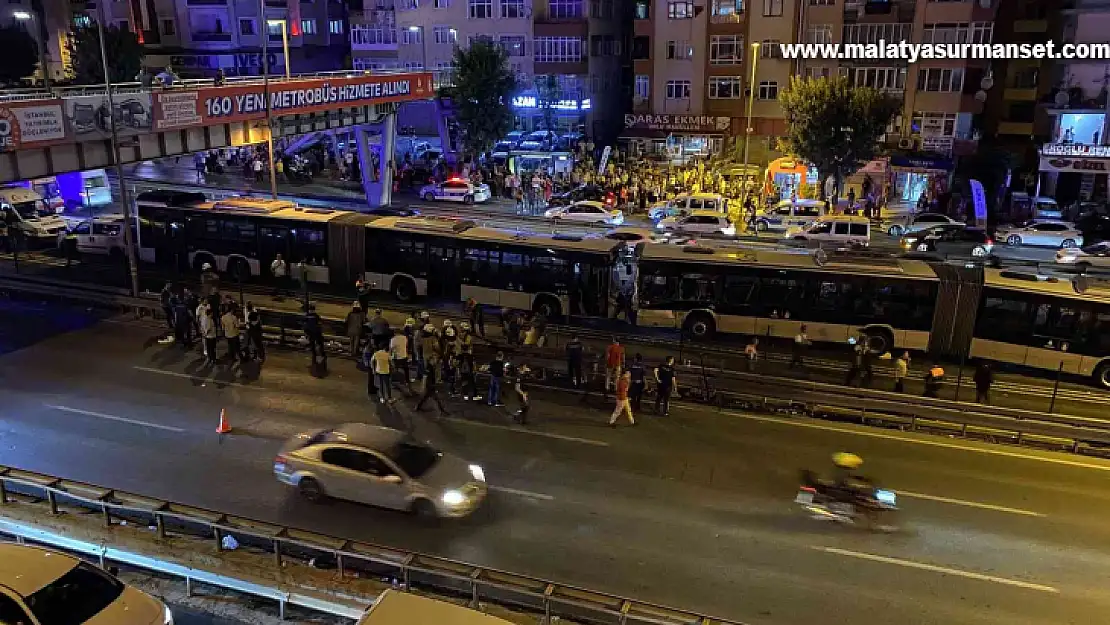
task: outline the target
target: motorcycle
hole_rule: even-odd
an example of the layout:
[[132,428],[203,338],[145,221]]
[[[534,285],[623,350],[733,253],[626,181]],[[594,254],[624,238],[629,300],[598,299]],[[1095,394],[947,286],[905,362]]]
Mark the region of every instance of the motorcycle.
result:
[[803,471],[802,481],[794,502],[814,518],[832,521],[878,531],[890,532],[898,530],[896,519],[898,509],[896,492],[872,486],[865,488],[849,488],[839,483],[820,479],[812,471]]

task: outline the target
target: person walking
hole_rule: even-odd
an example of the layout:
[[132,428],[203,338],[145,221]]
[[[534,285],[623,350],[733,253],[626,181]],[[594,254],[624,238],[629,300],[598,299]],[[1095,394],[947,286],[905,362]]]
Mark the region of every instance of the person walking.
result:
[[669,416],[669,404],[671,396],[677,385],[677,381],[675,373],[675,360],[674,356],[668,356],[663,363],[654,370],[654,375],[657,386],[657,392],[655,404],[655,411],[657,415]]
[[795,335],[792,348],[792,356],[788,367],[793,368],[796,366],[804,368],[803,354],[811,342],[807,333],[807,326],[803,324],[799,327],[799,332]]
[[525,362],[513,368],[514,378],[514,390],[519,407],[514,414],[514,420],[521,425],[527,425],[528,416],[530,411],[530,402],[529,395],[525,387],[525,379],[529,369]]
[[489,366],[490,379],[487,400],[488,405],[493,406],[504,406],[501,402],[501,387],[505,371],[506,365],[503,352],[499,351],[491,362]]
[[[303,319],[303,331],[309,346],[313,367],[318,363],[326,367],[327,361],[327,356],[324,348],[324,344],[322,326],[322,320],[317,312],[314,304],[309,304]],[[319,360],[317,360],[317,352],[319,352]]]
[[990,390],[993,383],[993,372],[988,361],[983,360],[978,363],[973,375],[973,379],[976,389],[976,401],[981,404],[990,405]]
[[175,331],[176,325],[174,319],[173,301],[175,297],[171,283],[166,283],[160,293],[160,301],[166,324],[169,331],[171,332]]
[[347,315],[345,321],[347,337],[349,341],[350,354],[355,357],[359,352],[365,324],[365,314],[359,302],[355,301]]
[[567,375],[571,385],[576,389],[582,385],[583,381],[583,370],[582,366],[583,354],[583,346],[577,335],[572,335],[571,339],[567,344],[565,348],[567,363]]
[[249,350],[253,358],[261,361],[265,361],[265,349],[261,322],[259,313],[251,302],[247,302],[246,307],[246,337]]
[[421,411],[423,406],[426,401],[430,400],[434,401],[438,408],[441,417],[445,417],[449,415],[442,402],[438,394],[437,366],[427,366],[424,373],[423,384],[424,384],[422,396],[415,406],[415,411]]
[[894,362],[894,392],[903,393],[904,389],[905,380],[908,374],[908,368],[910,360],[910,355],[908,351],[904,351]]
[[615,392],[616,397],[615,402],[615,407],[609,421],[610,427],[615,427],[618,419],[622,413],[627,414],[630,425],[635,425],[633,410],[629,398],[629,392],[631,384],[631,372],[626,370],[617,381]]
[[223,334],[227,342],[228,356],[230,361],[242,360],[241,346],[239,324],[239,319],[233,308],[229,307],[221,317],[220,322]]
[[470,324],[476,334],[484,338],[485,337],[484,320],[484,314],[482,306],[473,298],[469,298],[467,302],[467,311]]
[[755,372],[759,354],[758,349],[759,341],[758,337],[752,337],[751,339],[745,347],[744,352],[747,363],[748,372]]
[[853,386],[856,379],[859,375],[862,369],[863,354],[865,347],[857,340],[853,340],[851,359],[846,375],[844,384],[847,386]]
[[645,391],[646,382],[645,377],[646,371],[642,355],[637,353],[632,364],[629,368],[630,380],[629,397],[632,409],[636,412],[640,411],[642,398]]
[[605,383],[603,394],[606,397],[612,384],[618,380],[621,374],[624,365],[625,357],[625,349],[614,335],[610,344],[606,349],[606,370]]
[[393,403],[392,392],[391,357],[389,352],[386,346],[377,346],[371,358],[371,370],[374,375],[378,390],[379,403]]

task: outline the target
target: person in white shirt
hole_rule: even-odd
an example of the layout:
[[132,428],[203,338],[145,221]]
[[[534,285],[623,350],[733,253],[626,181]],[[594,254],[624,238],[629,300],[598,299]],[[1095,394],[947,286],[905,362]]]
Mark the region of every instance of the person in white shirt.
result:
[[408,338],[404,333],[396,332],[389,341],[389,351],[393,364],[394,370],[402,374],[402,378],[406,386],[411,382],[410,375],[408,345]]
[[197,316],[203,341],[205,358],[205,364],[214,364],[216,361],[216,345],[218,338],[218,325],[209,306],[203,304],[198,307]]
[[390,356],[388,351],[383,347],[373,353],[370,363],[374,374],[377,379],[377,383],[379,394],[379,401],[382,403],[392,403],[393,399],[391,395],[392,384]]
[[275,292],[276,296],[286,284],[286,278],[288,271],[287,264],[280,253],[275,256],[275,258],[270,265],[270,269],[276,283]]

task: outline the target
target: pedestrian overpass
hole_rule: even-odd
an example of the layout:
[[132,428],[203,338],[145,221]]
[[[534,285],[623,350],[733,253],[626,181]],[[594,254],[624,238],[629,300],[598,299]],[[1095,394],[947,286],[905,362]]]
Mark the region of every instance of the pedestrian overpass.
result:
[[[269,78],[251,77],[233,78],[218,87],[210,80],[183,81],[170,87],[151,87],[133,83],[113,86],[111,107],[104,87],[76,87],[34,92],[0,93],[0,184],[116,165],[111,139],[114,116],[122,165],[207,150],[266,142],[268,132],[276,138],[345,127],[354,128],[368,203],[388,204],[392,185],[390,164],[394,150],[397,108],[404,102],[434,99],[433,75],[421,72],[341,72]],[[372,144],[380,145],[378,176],[370,171]],[[440,120],[441,134],[446,132]]]

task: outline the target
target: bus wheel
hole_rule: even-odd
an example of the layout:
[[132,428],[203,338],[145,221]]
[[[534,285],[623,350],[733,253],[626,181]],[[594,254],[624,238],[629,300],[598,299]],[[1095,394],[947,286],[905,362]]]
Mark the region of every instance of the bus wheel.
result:
[[889,352],[894,346],[893,337],[889,331],[881,330],[866,330],[864,334],[868,350],[877,354],[884,354]]
[[534,301],[532,308],[534,312],[541,314],[549,321],[562,317],[562,313],[561,305],[558,300],[550,296],[544,295],[539,295]]
[[694,313],[686,317],[684,325],[684,331],[693,338],[697,340],[709,340],[715,333],[715,322],[712,316],[705,313]]
[[251,277],[251,271],[249,265],[245,260],[236,258],[230,261],[228,271],[233,278],[239,282],[243,282],[248,281]]
[[1100,387],[1106,389],[1110,389],[1110,363],[1104,362],[1096,368],[1094,375],[1095,384]]
[[391,289],[392,293],[397,300],[401,302],[410,302],[415,298],[416,292],[415,284],[408,278],[399,277],[394,280]]

